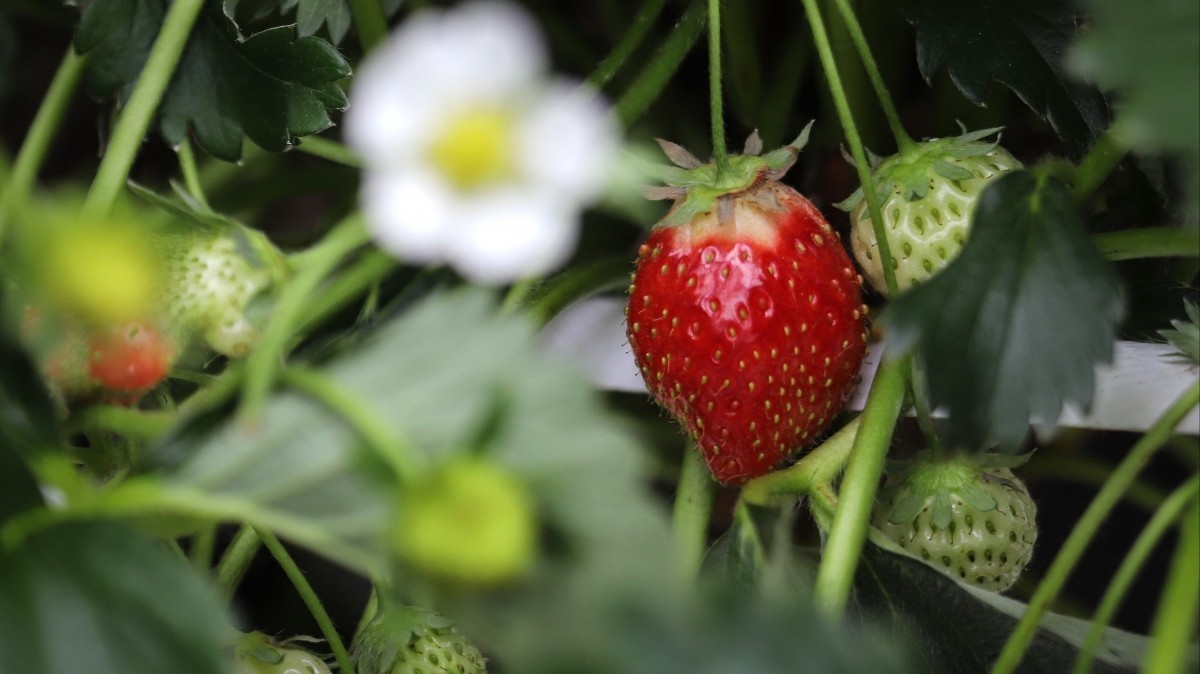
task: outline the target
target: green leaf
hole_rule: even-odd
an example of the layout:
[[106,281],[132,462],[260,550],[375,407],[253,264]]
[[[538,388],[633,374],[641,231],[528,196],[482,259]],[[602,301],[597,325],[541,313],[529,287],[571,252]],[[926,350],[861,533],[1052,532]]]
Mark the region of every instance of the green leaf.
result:
[[[321,374],[357,400],[362,412],[376,417],[409,442],[420,466],[478,449],[533,485],[547,524],[573,551],[616,573],[633,566],[660,575],[667,572],[670,546],[663,512],[645,488],[645,461],[629,429],[609,413],[582,376],[539,354],[534,323],[523,316],[500,317],[490,293],[467,291],[429,297],[322,367]],[[261,417],[250,425],[223,418],[220,411],[158,447],[154,455],[162,469],[164,491],[179,490],[195,501],[270,527],[280,534],[360,571],[380,570],[384,565],[394,490],[379,466],[370,462],[359,438],[334,413],[295,392],[272,395]]]
[[220,674],[226,670],[220,650],[230,628],[222,608],[211,589],[185,563],[162,546],[111,523],[68,523],[36,533],[14,549],[0,549],[0,652],[0,671],[46,674],[128,674],[132,672],[170,672],[178,674]]
[[1112,358],[1115,327],[1122,314],[1124,293],[1116,274],[1089,240],[1066,185],[1054,178],[1023,171],[1000,177],[981,192],[972,233],[960,256],[931,280],[896,299],[883,318],[889,328],[889,349],[915,348],[926,368],[931,401],[948,412],[947,442],[975,449],[996,442],[1012,449],[1024,438],[1030,420],[1053,427],[1066,400],[1088,407],[1093,397],[1094,365]]
[[32,364],[7,332],[0,328],[0,523],[11,516],[44,504],[36,482],[25,461],[40,450],[53,446],[59,440],[53,407],[45,388]]
[[[962,584],[916,559],[869,544],[864,549],[864,563],[856,577],[854,597],[859,613],[893,626],[897,637],[915,644],[913,651],[924,659],[919,671],[942,672],[988,672],[1024,609],[1024,604],[995,593]],[[1071,672],[1090,622],[1050,613],[1046,616],[1023,661],[1022,672]],[[1149,639],[1111,628],[1105,632],[1104,646],[1098,652],[1093,672],[1104,674],[1137,671]]]
[[[56,409],[42,378],[33,363],[11,333],[0,326],[0,442],[10,450],[27,458],[41,451],[58,446],[62,438],[59,429]],[[3,293],[0,291],[0,315],[11,313]]]
[[303,37],[314,35],[320,30],[325,25],[331,40],[334,44],[340,44],[350,27],[352,16],[347,0],[284,0],[280,6],[281,11],[289,12],[295,8],[298,34]]
[[[205,10],[197,22],[158,111],[158,129],[168,144],[179,144],[190,130],[200,145],[212,155],[229,161],[240,160],[244,136],[268,151],[283,151],[299,137],[322,131],[332,125],[329,110],[345,108],[346,97],[336,82],[351,73],[347,63],[332,45],[315,37],[296,38],[292,26],[274,28],[243,38],[234,23],[214,4]],[[87,77],[90,91],[99,98],[126,95],[142,68],[165,13],[166,0],[95,0],[84,12],[76,36],[77,51],[91,54]]]
[[1200,221],[1200,123],[1200,60],[1200,3],[1175,0],[1150,0],[1134,3],[1121,0],[1087,0],[1083,3],[1092,15],[1092,31],[1081,38],[1069,59],[1074,70],[1105,87],[1119,92],[1120,127],[1123,137],[1139,150],[1155,153],[1173,153],[1181,157],[1186,173],[1186,191],[1191,200],[1190,220],[1193,225]]
[[916,28],[917,58],[922,75],[929,81],[945,64],[955,85],[973,104],[982,105],[993,80],[1008,87],[1037,114],[1048,120],[1074,156],[1082,156],[1095,137],[1107,127],[1107,108],[1099,93],[1072,80],[1065,73],[1063,54],[1076,33],[1077,15],[1067,0],[979,0],[975,2],[956,0],[916,0],[908,6],[907,15]]

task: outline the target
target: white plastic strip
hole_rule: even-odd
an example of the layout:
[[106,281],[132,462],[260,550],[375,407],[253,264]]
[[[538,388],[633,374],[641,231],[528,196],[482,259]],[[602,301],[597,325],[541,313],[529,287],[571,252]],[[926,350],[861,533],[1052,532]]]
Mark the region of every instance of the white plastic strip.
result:
[[[1057,423],[1063,426],[1108,430],[1144,431],[1200,374],[1196,368],[1170,356],[1173,349],[1167,345],[1130,342],[1117,342],[1113,364],[1097,368],[1097,391],[1091,412],[1087,414],[1069,406]],[[543,338],[548,349],[576,365],[600,389],[644,393],[644,386],[627,343],[623,320],[623,300],[616,298],[594,298],[575,304],[557,317],[544,329]],[[861,409],[878,364],[883,345],[875,344],[869,351],[861,371],[862,381],[851,402],[852,409]],[[1194,409],[1176,428],[1181,433],[1200,436],[1200,411]]]

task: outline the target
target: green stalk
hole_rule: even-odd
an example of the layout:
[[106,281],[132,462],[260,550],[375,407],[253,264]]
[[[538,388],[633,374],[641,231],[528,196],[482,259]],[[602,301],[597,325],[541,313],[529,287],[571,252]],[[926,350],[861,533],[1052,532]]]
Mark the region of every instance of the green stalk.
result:
[[313,617],[331,649],[339,667],[339,672],[354,674],[353,665],[346,648],[327,611],[305,576],[277,537],[272,533],[263,529],[257,529],[257,534],[291,582]]
[[993,667],[992,674],[1010,674],[1018,667],[1044,615],[1065,584],[1069,575],[1095,536],[1104,520],[1158,448],[1166,442],[1176,426],[1200,400],[1200,382],[1196,382],[1185,391],[1149,429],[1115,469],[1108,481],[1094,498],[1066,540],[1031,599],[1025,611]]
[[[1075,455],[1065,456],[1061,454],[1055,455],[1043,455],[1038,460],[1022,467],[1022,478],[1027,482],[1038,480],[1054,480],[1072,482],[1100,489],[1110,477],[1111,465],[1098,460],[1079,457]],[[1137,479],[1130,486],[1122,498],[1125,503],[1152,515],[1163,505],[1168,495],[1158,487],[1146,479]]]
[[70,422],[70,428],[77,430],[100,429],[114,432],[129,438],[141,440],[153,440],[161,437],[169,432],[179,416],[177,412],[169,410],[149,410],[109,405],[96,405],[83,410]]
[[710,111],[713,157],[716,163],[718,175],[726,170],[728,165],[728,156],[725,139],[725,130],[723,110],[721,63],[721,37],[720,0],[708,0],[708,43],[710,99]]
[[391,467],[398,480],[402,482],[409,480],[417,472],[414,455],[409,444],[377,415],[367,402],[318,371],[297,367],[288,367],[283,372],[282,379],[285,383],[309,396],[334,412],[356,431],[365,444],[384,462]]
[[511,286],[503,299],[499,310],[502,315],[507,315],[512,313],[518,309],[527,302],[533,292],[541,282],[541,279],[531,278],[518,280]]
[[899,151],[902,153],[916,145],[904,128],[893,102],[880,74],[877,65],[861,27],[848,0],[834,0],[842,17],[851,39],[857,50],[869,80],[876,94]]
[[366,292],[386,275],[396,269],[398,263],[388,255],[376,250],[369,250],[353,262],[306,305],[297,325],[297,331],[303,333],[345,306],[348,302]]
[[688,447],[682,463],[681,473],[675,497],[672,527],[674,535],[677,560],[680,578],[689,582],[695,579],[699,572],[707,542],[707,533],[714,493],[713,482],[700,450]]
[[1104,632],[1144,564],[1172,523],[1178,518],[1185,508],[1200,492],[1200,476],[1196,476],[1173,492],[1147,524],[1133,544],[1114,576],[1101,600],[1092,620],[1092,624],[1073,670],[1074,674],[1085,674],[1090,671],[1095,652],[1100,647]]
[[1147,227],[1149,228],[1128,229],[1094,235],[1092,240],[1104,257],[1111,261],[1160,257],[1200,257],[1200,248],[1197,244],[1195,231],[1180,227]]
[[624,126],[630,127],[658,97],[679,67],[704,27],[706,14],[701,0],[694,0],[657,52],[650,64],[646,67],[615,104],[614,110]]
[[200,180],[195,156],[189,140],[185,137],[176,149],[184,184],[191,196],[207,211],[211,211]]
[[626,30],[622,38],[606,58],[602,61],[588,78],[587,83],[591,86],[598,89],[607,84],[642,42],[665,5],[665,0],[645,0],[633,21]]
[[108,215],[122,188],[188,40],[191,31],[206,0],[174,0],[170,5],[158,36],[153,44],[145,64],[119,117],[84,204],[83,213],[87,218],[101,218]]
[[219,562],[214,574],[216,584],[226,595],[231,597],[235,592],[261,544],[261,540],[255,530],[247,525],[243,525],[238,531]]
[[304,138],[295,146],[297,150],[336,163],[353,168],[361,169],[363,165],[361,157],[347,146],[331,140],[317,136],[309,136]]
[[836,508],[818,569],[814,597],[818,608],[833,619],[841,618],[848,600],[863,545],[866,540],[870,517],[884,461],[907,388],[906,375],[908,371],[907,359],[882,361],[873,381],[840,489]]
[[527,312],[542,326],[547,323],[563,310],[577,300],[603,291],[627,288],[629,283],[629,261],[626,255],[618,255],[604,258],[585,265],[571,267],[540,286],[529,301]]
[[351,14],[361,48],[364,54],[369,52],[387,37],[388,30],[387,19],[379,0],[349,0]]
[[854,158],[856,171],[863,189],[876,238],[889,296],[894,297],[899,295],[887,233],[884,227],[880,202],[870,174],[870,166],[848,102],[825,26],[815,0],[802,0],[822,65],[838,115]]
[[260,413],[285,357],[285,347],[303,316],[307,305],[319,285],[347,255],[368,240],[359,217],[353,216],[341,222],[305,256],[306,263],[282,290],[257,347],[245,361],[245,378],[240,413],[244,419],[254,419]]
[[189,560],[196,570],[205,575],[210,571],[212,563],[218,527],[216,523],[204,525],[206,526],[193,536],[190,543]]
[[909,359],[909,388],[918,423],[933,455],[938,456],[942,454],[943,448],[937,435],[933,419],[932,412],[929,407],[924,380],[917,370],[917,362],[915,357]]
[[1196,624],[1197,608],[1200,603],[1200,573],[1196,573],[1200,565],[1200,499],[1193,499],[1189,514],[1183,523],[1182,534],[1175,553],[1151,631],[1151,640],[1144,671],[1153,673],[1184,672],[1190,643]]
[[1083,202],[1099,188],[1128,152],[1128,145],[1118,139],[1111,129],[1098,138],[1085,156],[1075,168],[1072,182],[1073,188],[1073,195],[1077,203]]
[[842,471],[851,452],[861,421],[861,416],[853,419],[820,445],[809,452],[794,464],[781,470],[772,472],[747,482],[740,493],[740,500],[752,505],[773,506],[781,497],[792,497],[811,493],[816,486],[830,483]]
[[3,240],[8,221],[23,205],[32,190],[37,174],[84,71],[87,58],[76,55],[73,47],[69,47],[43,99],[18,153],[7,180],[0,191],[0,241]]

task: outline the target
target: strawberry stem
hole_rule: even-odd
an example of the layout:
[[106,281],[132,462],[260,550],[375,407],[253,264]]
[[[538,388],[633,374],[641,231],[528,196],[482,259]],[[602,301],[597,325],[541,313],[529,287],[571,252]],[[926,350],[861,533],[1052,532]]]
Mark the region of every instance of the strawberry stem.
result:
[[675,497],[672,522],[679,575],[683,581],[690,582],[697,577],[707,543],[707,534],[714,493],[713,482],[700,450],[689,447],[683,459],[680,477]]
[[257,534],[292,584],[310,612],[333,653],[339,667],[339,672],[354,674],[353,664],[345,646],[327,610],[303,573],[277,537],[267,529],[256,529]]
[[725,139],[723,108],[721,62],[720,0],[708,0],[708,40],[709,62],[710,107],[712,131],[713,157],[716,164],[718,176],[725,171],[729,162]]
[[89,219],[100,219],[107,216],[124,186],[130,170],[159,106],[162,97],[173,75],[205,0],[178,0],[171,3],[145,64],[119,117],[84,204],[83,213]]
[[1190,510],[1182,525],[1180,539],[1176,548],[1151,631],[1151,637],[1144,672],[1181,672],[1186,668],[1191,637],[1195,629],[1197,608],[1200,603],[1200,575],[1196,571],[1200,564],[1200,499],[1192,498]]
[[1194,258],[1200,256],[1200,249],[1196,245],[1196,231],[1181,227],[1149,227],[1143,228],[1120,230],[1093,235],[1093,242],[1106,259],[1113,261],[1159,257],[1189,257]]
[[905,130],[885,84],[881,76],[861,27],[848,0],[834,0],[842,17],[848,32],[858,52],[871,84],[879,100],[881,107],[901,154],[914,147],[915,143]]
[[245,362],[245,375],[240,413],[244,419],[255,419],[261,411],[286,356],[287,344],[304,318],[306,309],[318,286],[337,266],[344,258],[368,240],[360,216],[351,216],[332,229],[305,257],[306,263],[282,290],[258,345]]
[[362,159],[358,154],[346,146],[330,139],[318,136],[307,136],[300,140],[294,147],[299,151],[339,164],[353,168],[359,169],[363,168]]
[[613,108],[625,127],[632,125],[659,96],[677,70],[697,39],[704,25],[706,16],[702,0],[694,0],[654,56],[650,64],[626,90]]
[[367,53],[386,38],[388,31],[387,19],[379,0],[349,0],[351,14],[363,53]]
[[838,115],[855,161],[855,166],[867,203],[878,245],[878,249],[887,287],[891,298],[899,294],[892,257],[880,205],[880,197],[875,188],[870,171],[870,165],[853,117],[832,50],[825,26],[815,0],[802,0],[821,62]]
[[1119,139],[1111,127],[1105,134],[1098,138],[1081,161],[1074,169],[1071,180],[1073,195],[1077,203],[1083,203],[1100,187],[1128,152],[1128,144]]
[[908,359],[884,360],[880,366],[871,387],[866,406],[861,416],[861,427],[855,437],[817,574],[813,598],[819,609],[832,619],[839,619],[844,612],[869,526],[869,521],[885,459],[907,387]]
[[10,175],[0,191],[0,242],[4,237],[7,221],[19,210],[31,191],[50,144],[57,134],[59,124],[75,92],[84,70],[87,58],[76,55],[73,46],[68,48],[67,53],[59,67],[28,131],[13,165]]
[[916,358],[910,358],[909,363],[909,380],[911,396],[917,419],[930,451],[935,456],[940,456],[944,451],[937,435],[928,401],[924,380],[918,371]]
[[1104,632],[1138,574],[1172,523],[1178,519],[1187,505],[1200,493],[1200,475],[1193,478],[1173,492],[1152,517],[1133,544],[1112,579],[1095,612],[1087,636],[1073,670],[1073,674],[1085,674],[1090,671],[1094,655],[1103,640]]
[[411,444],[375,414],[368,401],[361,399],[352,392],[342,387],[319,371],[293,366],[284,371],[282,379],[287,385],[295,388],[331,410],[359,435],[366,447],[375,453],[378,459],[391,468],[396,479],[401,482],[409,481],[417,471]]
[[215,584],[227,596],[231,597],[235,592],[250,565],[261,546],[261,540],[256,532],[252,527],[243,524],[238,530],[230,544],[226,549],[214,573]]
[[1178,423],[1200,402],[1200,382],[1196,382],[1180,395],[1134,446],[1116,468],[1107,482],[1096,495],[1064,543],[1029,602],[1028,606],[995,663],[991,674],[1011,674],[1019,665],[1036,632],[1041,619],[1064,586],[1067,579],[1095,536],[1101,525],[1157,449],[1169,439]]
[[190,539],[189,543],[188,560],[198,572],[207,577],[211,569],[215,547],[218,528],[217,523],[212,523],[205,526]]
[[212,212],[205,195],[199,176],[195,156],[189,140],[185,137],[176,149],[184,184],[190,195],[207,211]]
[[642,42],[664,7],[666,0],[645,0],[623,37],[586,80],[589,85],[598,89],[607,84]]
[[739,499],[753,505],[766,506],[774,505],[780,498],[801,495],[813,495],[818,487],[832,482],[845,466],[860,426],[861,416],[853,419],[834,434],[791,466],[751,480],[742,489]]

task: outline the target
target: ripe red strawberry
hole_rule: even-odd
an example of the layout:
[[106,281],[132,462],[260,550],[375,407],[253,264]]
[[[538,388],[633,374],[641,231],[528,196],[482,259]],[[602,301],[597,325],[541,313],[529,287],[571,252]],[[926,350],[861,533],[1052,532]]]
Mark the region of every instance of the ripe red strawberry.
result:
[[167,376],[174,360],[175,350],[171,341],[158,330],[148,325],[140,323],[132,323],[109,328],[96,329],[89,339],[89,374],[103,388],[116,393],[139,393],[150,389]]
[[674,187],[653,189],[648,196],[674,198],[677,202],[641,247],[627,312],[627,335],[645,382],[656,399],[679,420],[702,451],[715,478],[734,484],[770,471],[826,429],[853,389],[865,351],[865,311],[861,299],[861,282],[835,232],[809,200],[777,181],[794,161],[806,133],[795,144],[758,157],[755,136],[747,144],[747,155],[731,157],[729,170],[719,173],[713,164],[702,165],[679,146],[663,143],[669,157],[684,170],[671,169],[663,175]]

